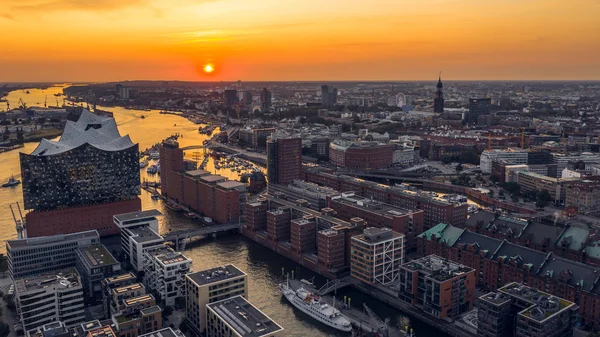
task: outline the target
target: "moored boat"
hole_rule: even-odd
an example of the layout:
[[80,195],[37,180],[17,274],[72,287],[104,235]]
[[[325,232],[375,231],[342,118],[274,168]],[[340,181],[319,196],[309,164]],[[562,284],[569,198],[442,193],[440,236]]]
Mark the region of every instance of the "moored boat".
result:
[[22,182],[19,180],[14,178],[14,176],[11,176],[7,182],[2,185],[2,187],[10,187],[15,186],[20,184]]

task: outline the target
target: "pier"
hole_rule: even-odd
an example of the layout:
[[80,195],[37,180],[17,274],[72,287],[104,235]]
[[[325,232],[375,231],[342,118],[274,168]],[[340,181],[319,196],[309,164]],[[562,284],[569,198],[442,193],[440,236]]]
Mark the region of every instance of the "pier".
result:
[[[410,334],[397,327],[389,327],[389,323],[387,319],[382,320],[373,313],[368,307],[360,305],[353,306],[350,298],[335,298],[335,306],[333,296],[325,295],[321,295],[321,301],[335,307],[343,313],[351,322],[355,329],[355,336],[361,336],[362,333],[378,333],[382,336],[393,337],[409,337]],[[310,282],[302,281],[295,279],[289,279],[289,284],[291,288],[295,290],[301,287],[315,294],[321,293],[314,285],[310,285]],[[317,325],[319,321],[314,320]]]

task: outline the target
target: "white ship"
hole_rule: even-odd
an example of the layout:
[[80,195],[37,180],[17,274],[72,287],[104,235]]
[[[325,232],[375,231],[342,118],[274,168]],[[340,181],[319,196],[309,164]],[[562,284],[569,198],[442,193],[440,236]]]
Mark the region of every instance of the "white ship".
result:
[[325,303],[321,303],[319,297],[302,288],[295,291],[290,287],[288,283],[283,283],[279,285],[279,287],[282,293],[293,306],[315,319],[335,329],[346,332],[352,332],[352,326],[350,320],[335,308]]

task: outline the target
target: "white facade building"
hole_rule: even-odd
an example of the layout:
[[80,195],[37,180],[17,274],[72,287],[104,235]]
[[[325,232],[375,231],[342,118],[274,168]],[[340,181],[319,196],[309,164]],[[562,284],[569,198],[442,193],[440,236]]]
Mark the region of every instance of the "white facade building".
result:
[[24,278],[15,280],[15,297],[19,315],[25,331],[31,330],[52,322],[58,321],[63,322],[65,326],[70,327],[76,325],[85,321],[83,289],[81,282],[80,276],[74,267],[57,272]]
[[404,235],[394,232],[388,228],[383,228],[369,227],[364,230],[363,234],[351,237],[351,276],[357,279],[370,284],[375,284],[379,283],[384,285],[395,282],[399,275],[400,267],[403,263],[404,253]]
[[393,161],[392,159],[393,164],[397,165],[410,166],[414,164],[416,156],[414,146],[411,146],[404,144],[393,152]]
[[176,297],[177,298],[186,296],[185,275],[191,271],[192,260],[168,247],[165,245],[144,250],[143,259],[144,283],[149,290],[156,290],[166,306],[174,306]]
[[131,264],[136,271],[143,271],[142,259],[143,261],[143,252],[148,249],[155,247],[161,247],[164,242],[164,238],[158,234],[158,221],[157,217],[163,214],[156,210],[150,210],[116,215],[113,218],[114,223],[121,229],[121,245]]
[[505,150],[486,150],[481,154],[480,159],[480,166],[482,173],[490,174],[492,170],[492,165],[493,161],[505,160],[509,163],[514,164],[528,164],[528,155],[526,151],[522,149],[514,148],[510,148]]

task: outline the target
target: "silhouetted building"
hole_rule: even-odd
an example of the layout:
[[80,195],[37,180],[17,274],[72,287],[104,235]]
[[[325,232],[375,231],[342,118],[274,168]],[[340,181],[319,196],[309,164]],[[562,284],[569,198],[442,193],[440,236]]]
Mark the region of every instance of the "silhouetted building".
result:
[[469,110],[465,117],[465,122],[470,125],[477,124],[479,116],[489,115],[491,111],[491,98],[481,98],[479,99],[469,99]]
[[296,179],[300,179],[302,172],[302,139],[298,137],[292,136],[287,137],[274,133],[267,142],[267,177],[269,183],[286,184]]
[[233,105],[238,102],[238,100],[237,91],[233,89],[226,89],[224,92],[224,97],[225,103],[228,107],[229,106]]
[[443,113],[444,111],[444,103],[443,90],[443,85],[441,79],[441,73],[438,82],[436,92],[434,98],[434,112],[437,113]]
[[32,237],[71,233],[96,229],[102,235],[118,234],[119,230],[113,223],[112,215],[136,211],[141,208],[140,191],[139,148],[128,136],[120,136],[115,120],[111,117],[98,116],[84,109],[77,123],[68,121],[60,140],[54,141],[43,139],[31,154],[20,153],[21,171],[23,182],[23,196],[25,209],[33,210],[26,215],[27,236]]
[[272,97],[271,93],[267,88],[263,88],[263,89],[261,92],[260,98],[261,104],[261,108],[263,111],[267,111],[270,109],[271,105],[271,97]]
[[331,107],[336,105],[337,103],[337,88],[332,87],[327,85],[322,85],[321,88],[321,105],[324,107]]

